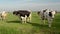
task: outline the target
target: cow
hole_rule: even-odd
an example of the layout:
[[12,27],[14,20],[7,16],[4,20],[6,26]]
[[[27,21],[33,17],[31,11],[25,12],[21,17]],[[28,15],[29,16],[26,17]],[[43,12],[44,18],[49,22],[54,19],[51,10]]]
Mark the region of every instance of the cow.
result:
[[45,9],[41,11],[40,10],[39,16],[40,14],[41,19],[44,23],[45,25],[45,20],[49,21],[48,22],[48,26],[51,27],[51,24],[53,20],[56,13],[55,11],[49,9]]
[[2,11],[0,14],[0,18],[3,20],[5,20],[7,16],[7,12],[6,11]]
[[27,10],[17,10],[19,11],[14,11],[13,14],[18,15],[20,18],[22,22],[22,23],[31,22],[31,11]]

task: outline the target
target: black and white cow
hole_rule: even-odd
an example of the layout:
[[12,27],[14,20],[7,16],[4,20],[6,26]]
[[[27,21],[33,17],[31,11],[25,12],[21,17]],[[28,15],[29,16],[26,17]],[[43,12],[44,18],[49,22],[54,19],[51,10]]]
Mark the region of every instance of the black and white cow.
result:
[[31,22],[31,11],[27,10],[17,10],[19,11],[14,11],[13,14],[18,15],[22,21],[22,23],[26,23],[27,21]]
[[39,14],[41,18],[41,21],[42,19],[45,25],[45,20],[48,20],[48,24],[50,28],[51,26],[51,24],[53,20],[56,13],[55,11],[47,9],[40,11]]

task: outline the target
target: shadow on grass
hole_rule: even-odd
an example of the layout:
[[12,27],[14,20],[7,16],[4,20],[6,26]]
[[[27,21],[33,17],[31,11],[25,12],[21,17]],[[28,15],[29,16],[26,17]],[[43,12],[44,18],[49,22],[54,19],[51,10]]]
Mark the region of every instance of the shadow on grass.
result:
[[7,21],[7,23],[21,23],[21,21]]
[[40,29],[40,31],[45,33],[52,34],[56,34],[56,33],[60,34],[60,31],[54,31],[56,30],[51,28],[53,27],[49,28],[48,25],[41,24],[35,23],[28,23],[35,27]]
[[41,24],[35,23],[28,23],[31,24],[33,26],[41,28],[46,27],[48,27],[48,25]]

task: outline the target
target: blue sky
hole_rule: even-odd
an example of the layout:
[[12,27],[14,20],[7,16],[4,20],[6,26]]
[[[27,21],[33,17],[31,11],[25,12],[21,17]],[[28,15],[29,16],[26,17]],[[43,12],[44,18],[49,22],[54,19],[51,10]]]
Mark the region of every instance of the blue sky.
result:
[[0,0],[0,10],[16,10],[23,9],[30,10],[28,9],[33,10],[39,10],[47,8],[55,10],[60,10],[60,0]]

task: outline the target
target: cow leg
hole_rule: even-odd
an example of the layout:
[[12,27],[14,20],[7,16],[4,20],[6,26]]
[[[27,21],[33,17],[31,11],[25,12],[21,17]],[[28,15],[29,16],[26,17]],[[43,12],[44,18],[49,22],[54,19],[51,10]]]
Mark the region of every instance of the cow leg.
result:
[[31,22],[31,18],[29,17],[27,17],[27,22]]
[[31,16],[32,12],[27,19],[28,22],[31,22]]
[[45,18],[43,21],[44,25],[45,23]]
[[27,16],[25,14],[25,18],[24,19],[26,24],[27,20]]
[[41,23],[42,21],[44,25],[45,23],[45,18],[41,16]]
[[48,18],[48,26],[51,27],[52,23],[52,22],[51,18]]
[[5,20],[5,17],[3,17],[3,20]]
[[2,21],[4,18],[4,16],[1,16]]
[[21,22],[24,23],[24,17],[21,16]]
[[50,23],[49,21],[48,26],[51,27],[51,22]]
[[31,22],[32,14],[31,16],[32,12],[29,17],[29,22]]
[[26,21],[29,22],[29,17],[27,17]]

